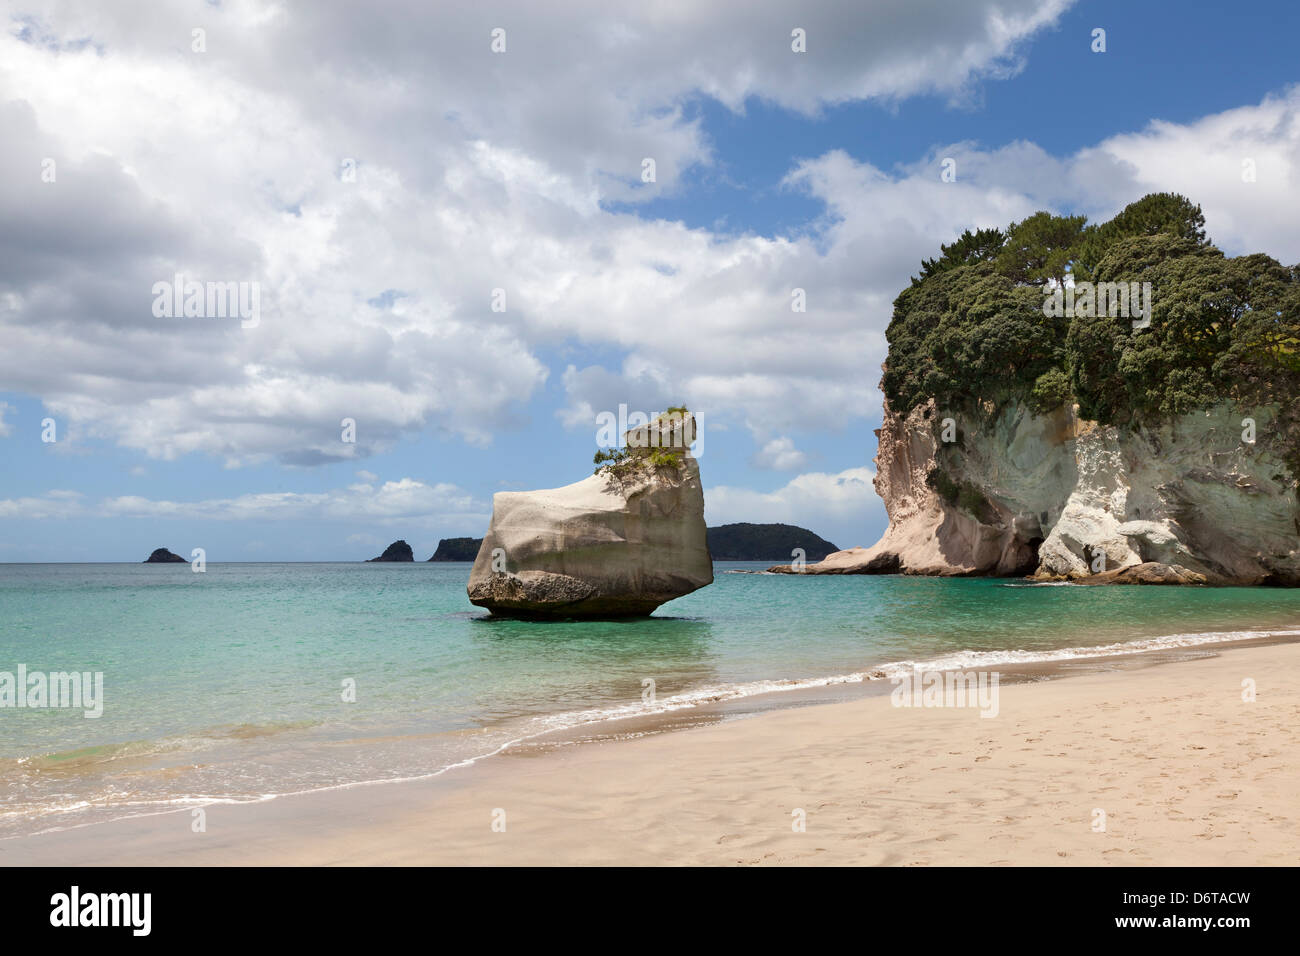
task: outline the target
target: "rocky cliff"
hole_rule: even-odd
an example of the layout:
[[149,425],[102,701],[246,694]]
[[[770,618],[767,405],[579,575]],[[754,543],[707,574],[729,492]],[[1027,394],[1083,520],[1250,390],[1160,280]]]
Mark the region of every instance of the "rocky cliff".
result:
[[1209,240],[1201,207],[1177,193],[1150,193],[1103,223],[1043,211],[1002,228],[968,230],[927,261],[895,300],[881,389],[886,397],[875,483],[888,511],[890,527],[878,544],[832,555],[808,570],[818,573],[880,573],[1021,575],[1102,583],[1300,584],[1300,401],[1300,265],[1285,266],[1263,252],[1228,257]]
[[886,408],[879,439],[875,485],[885,504],[891,525],[875,546],[842,551],[805,570],[811,573],[902,573],[932,575],[1032,575],[1040,579],[1076,579],[1099,583],[1300,584],[1300,495],[1284,457],[1296,439],[1277,424],[1274,408],[1244,411],[1225,405],[1173,418],[1156,427],[1119,428],[1081,419],[1073,405],[1037,415],[1021,402],[964,413],[943,413],[931,401],[902,416]]
[[689,415],[660,427],[661,419],[625,435],[626,449],[597,455],[599,467],[594,475],[558,489],[496,493],[491,522],[472,569],[467,589],[470,601],[497,614],[537,617],[591,617],[647,615],[664,603],[712,583],[713,577],[703,514],[703,497],[698,464],[688,449],[695,432],[695,421]]

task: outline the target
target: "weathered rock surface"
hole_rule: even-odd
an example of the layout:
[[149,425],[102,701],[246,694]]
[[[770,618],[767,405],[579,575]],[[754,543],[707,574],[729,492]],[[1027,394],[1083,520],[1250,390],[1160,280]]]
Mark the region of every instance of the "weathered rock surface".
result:
[[[1071,406],[1040,416],[1014,401],[1001,408],[949,413],[928,404],[903,417],[886,407],[879,443],[875,484],[889,514],[890,527],[875,546],[839,552],[805,568],[805,573],[898,573],[932,575],[1030,575],[1043,580],[1086,580],[1093,583],[1268,584],[1300,586],[1300,503],[1296,479],[1282,458],[1295,436],[1281,435],[1273,409],[1240,410],[1227,405],[1179,417],[1159,426],[1124,429],[1079,419]],[[1242,418],[1255,418],[1256,442],[1243,441]],[[943,442],[943,419],[951,417],[958,433],[955,441]]]
[[471,602],[497,614],[536,617],[603,617],[647,615],[664,603],[712,583],[713,575],[703,515],[703,497],[698,465],[682,435],[695,436],[694,419],[688,416],[671,435],[653,436],[664,447],[671,446],[670,462],[654,463],[644,427],[626,434],[631,458],[616,474],[600,473],[561,488],[524,492],[499,492],[494,497],[493,517],[471,572],[467,590]]
[[[1208,584],[1210,580],[1204,575],[1189,570],[1178,565],[1168,565],[1157,562],[1145,562],[1140,564],[1074,577],[1079,583],[1090,584],[1124,584],[1157,585]],[[1038,575],[1037,577],[1055,578],[1055,575]]]
[[404,540],[398,540],[389,545],[381,555],[375,558],[369,559],[367,563],[376,562],[414,562],[413,548]]
[[158,548],[152,552],[150,556],[142,563],[189,563],[185,558],[172,552],[165,548]]

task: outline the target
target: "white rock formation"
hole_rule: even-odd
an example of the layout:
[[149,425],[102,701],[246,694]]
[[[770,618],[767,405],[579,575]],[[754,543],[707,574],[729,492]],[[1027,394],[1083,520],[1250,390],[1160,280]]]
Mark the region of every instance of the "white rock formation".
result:
[[[472,569],[467,590],[471,602],[500,614],[543,617],[647,615],[662,604],[713,582],[712,562],[707,545],[699,467],[688,446],[695,435],[695,420],[688,415],[659,430],[652,425],[627,432],[626,440],[631,459],[614,474],[600,473],[558,489],[496,493],[491,523]],[[662,448],[677,462],[655,464],[652,454]]]
[[[1300,503],[1296,480],[1281,457],[1288,438],[1274,433],[1274,415],[1268,407],[1247,413],[1226,405],[1178,418],[1157,428],[1121,429],[1079,419],[1072,407],[1037,416],[1021,403],[970,413],[947,413],[930,403],[902,417],[887,408],[879,436],[876,485],[891,520],[887,532],[875,546],[839,552],[806,569],[806,573],[901,573],[941,575],[1032,575],[1047,579],[1079,579],[1102,583],[1215,583],[1300,585]],[[1243,415],[1255,418],[1257,443],[1243,441]],[[952,418],[958,432],[956,442],[942,442],[944,418]]]

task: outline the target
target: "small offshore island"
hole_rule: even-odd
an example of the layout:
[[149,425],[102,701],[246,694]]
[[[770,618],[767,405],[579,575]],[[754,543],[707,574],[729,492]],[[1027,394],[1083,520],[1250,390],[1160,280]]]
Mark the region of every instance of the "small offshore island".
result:
[[760,524],[741,522],[707,528],[708,547],[714,561],[757,561],[790,558],[796,549],[803,551],[805,560],[819,561],[840,549],[808,529],[783,523],[766,523]]
[[483,538],[463,537],[440,539],[434,553],[427,561],[432,562],[473,562],[482,544]]
[[142,563],[189,563],[188,560],[181,556],[172,552],[166,548],[158,548],[152,552],[148,558]]
[[[741,522],[707,528],[707,543],[713,561],[753,561],[776,560],[789,557],[794,549],[802,549],[809,560],[819,561],[840,549],[808,529],[781,523],[755,523]],[[458,537],[440,539],[434,554],[429,558],[428,562],[474,562],[484,538]]]
[[381,562],[414,562],[413,548],[404,540],[398,540],[389,545],[380,556],[370,559],[366,563]]

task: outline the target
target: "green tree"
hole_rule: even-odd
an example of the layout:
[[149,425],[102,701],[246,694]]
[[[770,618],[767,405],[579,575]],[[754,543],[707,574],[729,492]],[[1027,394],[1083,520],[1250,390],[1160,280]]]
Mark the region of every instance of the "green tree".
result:
[[940,271],[958,266],[995,259],[1001,250],[1006,237],[1001,230],[994,228],[972,230],[966,229],[955,242],[940,247],[941,254],[939,258],[923,260],[920,276],[912,280],[915,285]]
[[[890,349],[881,385],[892,409],[904,413],[932,398],[943,408],[971,407],[981,401],[1023,400],[1042,413],[1075,400],[1083,417],[1107,423],[1128,423],[1184,414],[1229,400],[1243,407],[1267,404],[1278,410],[1278,423],[1269,431],[1285,442],[1294,474],[1300,470],[1300,266],[1284,266],[1263,253],[1227,258],[1207,240],[1201,207],[1174,193],[1156,193],[1131,204],[1109,222],[1087,226],[1083,218],[1037,213],[1005,230],[969,230],[922,265],[921,274],[898,296],[886,335]],[[1150,325],[1136,330],[1128,316],[1049,317],[1043,313],[1043,285],[1064,280],[1068,270],[1080,281],[1152,284]]]
[[996,259],[997,270],[1018,284],[1042,285],[1051,280],[1063,285],[1087,220],[1085,216],[1059,217],[1046,212],[1039,212],[1018,223],[1012,223],[1008,228],[1005,242]]
[[1152,193],[1127,206],[1111,220],[1099,225],[1091,225],[1086,228],[1077,249],[1073,271],[1080,279],[1091,279],[1097,265],[1115,243],[1126,238],[1164,234],[1186,240],[1198,246],[1209,245],[1205,231],[1205,221],[1200,206],[1192,203],[1188,198],[1174,193]]

